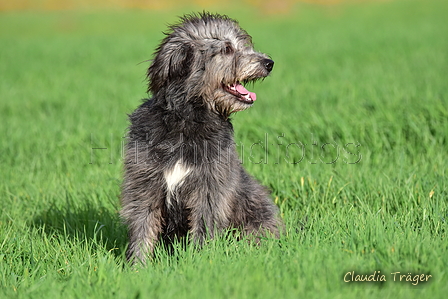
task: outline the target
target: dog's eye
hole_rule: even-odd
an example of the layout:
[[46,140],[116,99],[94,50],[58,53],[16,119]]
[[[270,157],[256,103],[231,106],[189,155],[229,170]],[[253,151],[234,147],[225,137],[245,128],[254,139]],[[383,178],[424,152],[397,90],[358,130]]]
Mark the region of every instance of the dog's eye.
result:
[[229,54],[233,54],[234,53],[234,49],[233,49],[232,45],[228,44],[227,43],[224,49],[224,54],[229,55]]

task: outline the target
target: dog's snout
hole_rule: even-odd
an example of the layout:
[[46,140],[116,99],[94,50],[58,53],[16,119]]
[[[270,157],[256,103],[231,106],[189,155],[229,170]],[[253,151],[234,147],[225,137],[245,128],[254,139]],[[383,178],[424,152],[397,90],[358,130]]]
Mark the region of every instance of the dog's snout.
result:
[[268,72],[271,72],[273,68],[274,64],[274,61],[270,59],[264,59],[263,62],[264,66]]

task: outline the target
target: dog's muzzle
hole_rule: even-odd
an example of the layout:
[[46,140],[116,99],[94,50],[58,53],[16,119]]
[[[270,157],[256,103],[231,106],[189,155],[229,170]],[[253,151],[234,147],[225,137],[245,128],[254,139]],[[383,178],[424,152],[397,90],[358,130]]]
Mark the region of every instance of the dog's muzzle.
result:
[[[256,94],[247,90],[238,80],[235,83],[227,85],[223,84],[224,90],[234,96],[241,102],[251,105],[256,99]],[[264,59],[260,61],[260,62],[267,72],[259,76],[246,81],[247,82],[253,81],[266,76],[272,71],[274,65],[274,61],[270,59]]]

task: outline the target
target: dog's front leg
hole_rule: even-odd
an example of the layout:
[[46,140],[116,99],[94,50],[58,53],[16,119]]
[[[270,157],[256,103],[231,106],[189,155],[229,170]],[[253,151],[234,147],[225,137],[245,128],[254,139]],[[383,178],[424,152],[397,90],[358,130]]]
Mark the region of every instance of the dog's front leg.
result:
[[209,212],[210,211],[202,211],[199,209],[193,209],[190,215],[190,241],[194,244],[200,247],[203,245],[204,241],[208,238],[213,238],[214,232],[214,223],[213,218]]
[[189,215],[190,237],[189,236],[191,242],[199,246],[203,245],[205,240],[213,238],[215,234],[230,225],[229,218],[231,211],[228,203],[225,199],[223,194],[218,193],[208,190],[206,185],[202,185],[203,188],[197,188],[192,198],[194,201],[190,203],[191,210]]
[[154,247],[157,242],[162,231],[162,208],[156,208],[150,211],[147,210],[135,211],[128,220],[129,228],[129,246],[126,253],[127,259],[134,264],[140,262],[145,265],[147,258],[153,253]]

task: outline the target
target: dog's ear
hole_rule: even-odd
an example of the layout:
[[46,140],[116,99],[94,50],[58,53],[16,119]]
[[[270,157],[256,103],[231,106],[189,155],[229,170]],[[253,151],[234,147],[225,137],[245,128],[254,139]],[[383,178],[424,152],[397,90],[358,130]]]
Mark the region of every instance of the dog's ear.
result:
[[185,80],[191,72],[191,66],[193,62],[193,46],[187,43],[182,43],[164,42],[157,50],[154,60],[148,70],[147,75],[149,81],[148,92],[150,91],[154,94],[162,88],[176,82]]

